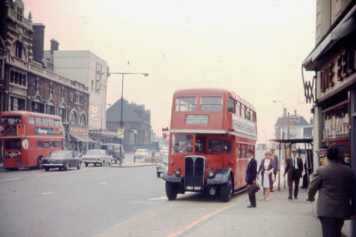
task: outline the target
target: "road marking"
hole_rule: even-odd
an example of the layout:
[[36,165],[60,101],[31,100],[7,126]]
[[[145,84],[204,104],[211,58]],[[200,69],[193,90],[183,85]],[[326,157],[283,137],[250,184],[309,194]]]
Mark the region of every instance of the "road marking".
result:
[[99,182],[99,184],[103,185],[107,185],[108,183],[105,181],[101,181],[103,182]]
[[180,236],[184,234],[196,226],[204,222],[221,213],[226,210],[231,208],[237,204],[230,204],[230,205],[220,208],[210,213],[204,215],[195,220],[189,224],[174,232],[168,235],[168,237],[176,237]]
[[165,196],[160,196],[162,197],[158,197],[150,198],[149,201],[156,201],[167,200],[167,197]]
[[52,195],[54,193],[52,192],[42,192],[41,195],[45,196]]
[[12,178],[9,178],[1,179],[0,182],[4,182],[15,181],[22,180],[22,178],[16,177]]

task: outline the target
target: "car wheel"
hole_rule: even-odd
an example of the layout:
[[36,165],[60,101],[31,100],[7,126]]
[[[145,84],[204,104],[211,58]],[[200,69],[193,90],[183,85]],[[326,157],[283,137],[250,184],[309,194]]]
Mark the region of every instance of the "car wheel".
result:
[[81,163],[78,163],[77,166],[78,171],[81,167]]
[[64,170],[66,171],[70,169],[70,167],[69,163],[65,163],[64,166]]
[[85,163],[85,167],[88,167],[88,163]]
[[232,196],[233,188],[231,177],[228,182],[229,183],[224,184],[220,187],[219,196],[220,200],[224,202],[229,202]]
[[45,171],[48,172],[49,171],[49,167],[45,167]]
[[173,183],[169,182],[168,183],[167,181],[165,185],[166,195],[169,201],[176,200],[178,192],[177,185]]

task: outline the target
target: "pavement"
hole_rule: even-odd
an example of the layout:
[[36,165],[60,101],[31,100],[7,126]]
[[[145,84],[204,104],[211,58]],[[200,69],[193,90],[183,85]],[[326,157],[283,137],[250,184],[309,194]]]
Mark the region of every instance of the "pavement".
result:
[[247,209],[248,199],[245,193],[235,195],[229,203],[223,203],[214,198],[190,193],[179,195],[177,201],[168,201],[165,196],[163,180],[156,178],[155,167],[146,166],[127,169],[121,169],[113,167],[90,167],[79,170],[46,172],[42,170],[14,171],[8,172],[0,170],[0,237],[76,237],[80,236],[99,237],[148,237],[152,236],[157,237],[199,236],[210,237],[222,236],[257,237],[316,237],[321,236],[319,222],[315,216],[315,203],[304,202],[306,195],[305,190],[301,190],[300,199],[293,201],[287,200],[286,190],[273,192],[270,201],[263,201],[261,192],[258,193],[258,207],[254,209]]

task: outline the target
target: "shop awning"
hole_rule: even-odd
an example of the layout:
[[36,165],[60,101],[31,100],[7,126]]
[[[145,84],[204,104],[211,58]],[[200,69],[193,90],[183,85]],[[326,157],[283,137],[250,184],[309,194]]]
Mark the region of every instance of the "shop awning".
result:
[[303,67],[307,70],[317,70],[319,65],[318,64],[320,57],[327,53],[331,49],[342,39],[349,35],[356,30],[356,4],[339,23],[334,27],[322,41],[318,44],[303,62]]
[[75,141],[85,143],[95,143],[97,142],[93,140],[89,137],[84,135],[85,136],[81,135],[76,135],[70,134],[70,135]]

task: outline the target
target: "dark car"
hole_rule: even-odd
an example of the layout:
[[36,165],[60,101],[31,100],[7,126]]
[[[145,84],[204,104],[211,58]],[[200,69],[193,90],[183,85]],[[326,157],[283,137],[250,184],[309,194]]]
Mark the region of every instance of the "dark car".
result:
[[48,171],[52,168],[59,168],[59,170],[68,170],[72,168],[75,168],[80,169],[81,167],[81,160],[79,156],[75,152],[67,150],[63,150],[59,151],[55,151],[51,153],[48,157],[43,160],[42,167],[47,171]]
[[114,159],[115,164],[119,163],[121,165],[125,157],[125,152],[123,146],[120,144],[111,143],[107,143],[102,145],[102,149],[105,149],[108,155],[111,155]]

